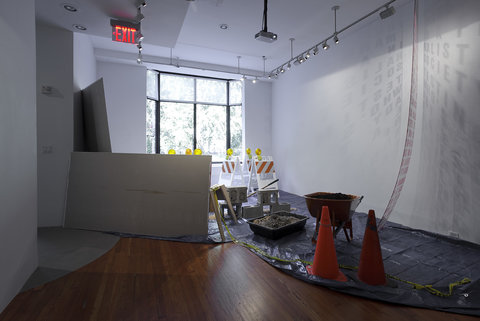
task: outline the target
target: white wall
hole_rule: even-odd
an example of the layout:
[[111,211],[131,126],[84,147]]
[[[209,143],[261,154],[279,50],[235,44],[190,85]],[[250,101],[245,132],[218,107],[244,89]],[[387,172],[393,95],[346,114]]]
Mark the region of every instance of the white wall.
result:
[[96,60],[94,53],[93,45],[89,36],[81,33],[73,33],[73,79],[74,101],[74,151],[84,151],[85,147],[84,142],[84,135],[83,120],[81,91],[96,80],[97,80],[96,71]]
[[[339,38],[340,43],[280,77],[273,85],[272,124],[273,149],[281,188],[299,194],[320,191],[352,193],[366,196],[359,210],[375,209],[378,217],[382,215],[392,192],[399,169],[405,137],[409,102],[412,51],[413,1],[400,1],[396,3],[397,13],[386,20],[372,19]],[[480,183],[477,177],[480,168],[479,127],[480,121],[478,103],[480,96],[478,89],[479,57],[480,5],[477,1],[423,0],[420,4],[419,31],[419,60],[418,111],[413,155],[404,190],[391,217],[392,221],[444,234],[450,231],[458,232],[461,238],[480,243],[480,235],[473,229],[480,224],[480,218],[473,216],[479,204]],[[424,51],[424,42],[432,42],[432,54]],[[444,56],[445,46],[449,47],[449,55]]]
[[272,119],[271,115],[272,111],[272,85],[270,82],[258,81],[254,84],[250,81],[244,81],[244,122],[243,126],[245,139],[244,144],[245,148],[250,148],[253,154],[256,148],[260,148],[264,156],[272,156]]
[[97,64],[97,78],[103,77],[108,118],[111,142],[112,148],[112,152],[137,153],[145,153],[146,148],[146,68],[142,65],[131,65],[98,61]]
[[92,42],[89,35],[76,32],[77,33],[73,33],[73,77],[74,89],[78,88],[81,90],[85,88],[95,81],[97,80],[97,65]]
[[[37,94],[37,129],[38,151],[38,226],[59,226],[63,224],[63,220],[68,168],[70,154],[73,149],[73,34],[69,31],[37,23],[36,42],[37,48],[37,86],[39,90]],[[40,88],[45,85],[53,87],[50,95],[42,94]]]
[[480,224],[480,217],[477,212],[480,207],[480,143],[480,59],[480,2],[473,0],[454,1],[450,0],[435,1],[425,0],[421,2],[420,31],[421,42],[420,88],[422,94],[419,98],[420,119],[417,123],[417,145],[413,170],[407,178],[406,188],[394,220],[408,225],[431,230],[444,234],[451,231],[459,234],[460,238],[480,243],[480,234],[477,229]]
[[35,17],[34,0],[20,0],[14,2],[4,1],[0,2],[0,37],[3,43],[0,47],[0,198],[1,209],[0,216],[0,251],[1,255],[0,274],[0,313],[21,288],[38,264],[36,233],[37,223],[36,123],[35,54]]

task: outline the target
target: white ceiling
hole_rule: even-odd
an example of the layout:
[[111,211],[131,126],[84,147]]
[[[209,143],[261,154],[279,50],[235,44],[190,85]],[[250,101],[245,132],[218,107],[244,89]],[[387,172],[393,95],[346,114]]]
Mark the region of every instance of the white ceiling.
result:
[[[145,60],[149,59],[169,64],[171,52],[174,64],[178,58],[181,65],[211,66],[211,69],[228,69],[235,71],[238,67],[237,56],[241,56],[239,69],[247,73],[263,73],[263,61],[262,56],[266,56],[266,68],[267,72],[290,59],[290,38],[294,38],[294,56],[307,49],[331,35],[334,30],[334,13],[331,8],[335,5],[341,6],[337,13],[337,31],[387,2],[386,0],[269,0],[268,5],[268,30],[278,34],[278,40],[272,44],[255,40],[254,35],[262,28],[263,0],[196,0],[192,2],[184,0],[146,0],[147,5],[142,11],[145,17],[142,23],[142,34],[146,37],[143,43]],[[88,29],[82,33],[90,34],[94,46],[103,57],[134,57],[138,51],[135,45],[112,42],[111,37],[110,14],[120,15],[133,17],[137,12],[132,0],[36,0],[37,19],[59,27],[78,32],[73,27],[74,23],[84,25]],[[72,13],[67,11],[62,7],[66,2],[78,8],[78,12]],[[225,30],[220,29],[220,24],[228,24],[229,28]],[[377,14],[368,19],[380,19]]]

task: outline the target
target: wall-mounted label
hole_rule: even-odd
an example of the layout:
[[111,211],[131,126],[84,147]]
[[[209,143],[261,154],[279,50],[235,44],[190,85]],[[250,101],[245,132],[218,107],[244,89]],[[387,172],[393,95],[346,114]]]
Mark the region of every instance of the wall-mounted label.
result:
[[136,44],[138,43],[140,32],[140,24],[133,24],[128,22],[116,20],[111,20],[112,32],[112,41],[127,43]]

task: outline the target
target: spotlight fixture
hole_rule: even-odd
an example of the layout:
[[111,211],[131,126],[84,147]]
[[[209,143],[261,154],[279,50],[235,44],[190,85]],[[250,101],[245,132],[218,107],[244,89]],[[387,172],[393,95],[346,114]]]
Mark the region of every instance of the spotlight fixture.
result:
[[315,47],[313,51],[313,55],[317,55],[319,52],[318,45],[316,46]]
[[305,59],[306,59],[310,58],[311,54],[310,56],[310,51],[307,51],[306,56],[305,54]]
[[256,76],[253,80],[252,78],[252,83],[254,83],[254,84],[258,81],[258,77]]
[[391,8],[388,4],[385,6],[385,10],[381,11],[379,14],[381,18],[381,19],[385,19],[393,15],[396,11],[394,7],[392,5]]
[[334,12],[334,40],[335,44],[338,44],[339,42],[337,30],[337,24],[336,13],[340,6],[336,5],[332,7],[332,9]]
[[78,10],[74,5],[66,3],[62,4],[62,5],[65,10],[74,13],[72,12],[77,12]]
[[228,24],[223,23],[219,25],[219,28],[223,30],[227,30],[229,28]]
[[302,64],[305,60],[303,56],[299,56],[295,59],[294,64],[297,65]]
[[146,7],[147,3],[146,5],[146,1],[140,0],[136,0],[135,2],[135,6],[138,8],[142,7]]
[[271,43],[277,40],[277,34],[268,31],[267,22],[267,16],[268,0],[264,0],[264,9],[263,13],[262,30],[261,30],[256,34],[255,35],[255,39],[266,42]]
[[290,70],[291,66],[291,64],[289,60],[287,67],[287,70]]
[[282,66],[280,70],[280,73],[284,73],[285,71],[284,67]]
[[329,46],[325,40],[322,45],[322,47],[324,50],[328,50],[329,48]]
[[137,62],[138,64],[142,64],[143,63],[143,59],[142,55],[143,47],[141,41],[139,41],[137,45],[138,51]]

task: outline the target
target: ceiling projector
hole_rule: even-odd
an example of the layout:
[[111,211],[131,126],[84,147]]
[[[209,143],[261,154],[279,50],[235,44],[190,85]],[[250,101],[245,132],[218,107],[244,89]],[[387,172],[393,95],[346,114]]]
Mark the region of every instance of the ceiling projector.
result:
[[258,40],[265,42],[271,43],[277,40],[277,34],[263,30],[262,30],[255,34],[255,39]]

